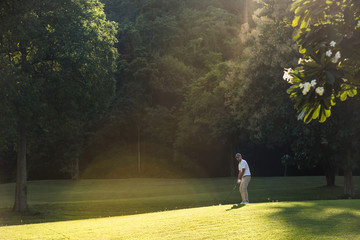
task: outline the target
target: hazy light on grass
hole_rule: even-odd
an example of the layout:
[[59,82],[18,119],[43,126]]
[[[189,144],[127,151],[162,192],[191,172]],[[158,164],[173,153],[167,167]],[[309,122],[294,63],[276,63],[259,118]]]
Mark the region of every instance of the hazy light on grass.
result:
[[6,239],[85,239],[220,239],[352,239],[356,239],[359,235],[358,223],[360,222],[360,200],[340,200],[334,201],[292,202],[251,204],[244,206],[238,206],[228,205],[187,209],[127,216],[40,224],[5,227],[0,227],[0,235]]

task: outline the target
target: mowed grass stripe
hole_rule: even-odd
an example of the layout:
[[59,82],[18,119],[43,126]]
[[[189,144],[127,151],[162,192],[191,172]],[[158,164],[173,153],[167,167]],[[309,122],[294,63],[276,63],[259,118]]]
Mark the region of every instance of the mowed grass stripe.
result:
[[[26,215],[13,214],[10,210],[14,200],[14,192],[15,184],[0,184],[0,226],[7,225],[25,224],[86,219],[119,216],[179,209],[218,205],[219,203],[226,204],[232,204],[241,202],[241,196],[237,189],[227,198],[235,183],[235,178],[210,178],[206,179],[125,179],[103,180],[86,180],[74,181],[66,180],[28,181],[28,201],[30,208],[30,213]],[[326,182],[324,176],[313,176],[311,177],[253,177],[249,186],[249,194],[251,203],[314,200],[336,200],[343,194],[343,177],[336,177],[336,187],[328,188],[324,186]],[[355,192],[359,193],[360,177],[358,176],[353,178],[355,183]]]
[[292,202],[259,203],[244,206],[234,205],[228,205],[196,208],[118,217],[36,224],[2,227],[0,229],[0,238],[9,240],[16,239],[69,239],[73,240],[78,239],[137,239],[360,239],[360,200],[328,200],[324,201]]
[[[28,181],[28,198],[29,204],[60,203],[91,201],[121,200],[165,197],[170,197],[174,198],[186,195],[195,200],[224,200],[225,196],[230,192],[235,183],[235,178],[210,178],[208,179],[126,179],[104,180],[82,180],[78,181],[64,180],[34,181]],[[337,177],[336,182],[337,188],[320,188],[326,184],[325,176],[314,176],[310,177],[253,177],[249,186],[249,192],[252,202],[264,202],[269,199],[282,201],[287,200],[309,200],[336,199],[343,191],[343,177]],[[0,208],[8,207],[12,205],[14,200],[15,183],[8,184],[0,184]],[[354,177],[355,188],[355,192],[359,192],[360,176]],[[232,203],[240,199],[240,194],[236,190],[230,199]]]

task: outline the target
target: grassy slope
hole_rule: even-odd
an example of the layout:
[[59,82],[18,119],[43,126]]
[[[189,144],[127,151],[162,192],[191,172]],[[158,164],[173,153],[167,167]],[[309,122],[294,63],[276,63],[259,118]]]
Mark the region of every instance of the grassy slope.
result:
[[[224,200],[234,186],[234,179],[228,178],[219,178],[217,179],[130,179],[108,180],[82,180],[77,182],[69,181],[37,181],[29,182],[28,187],[29,191],[28,195],[31,214],[24,216],[11,214],[10,209],[13,202],[14,184],[0,184],[0,225],[47,222],[56,221],[84,219],[135,214],[185,208],[207,206],[229,203],[240,203],[240,193],[236,190],[227,201]],[[337,199],[342,193],[342,187],[328,188],[322,187],[325,183],[325,177],[290,177],[258,178],[254,177],[249,186],[250,201],[254,203],[274,201],[294,201],[328,199]],[[342,185],[342,178],[337,177],[337,185]],[[355,182],[357,187],[360,178],[356,177]]]
[[51,223],[0,227],[0,239],[40,239],[44,240],[53,239],[77,239],[81,240],[92,239],[222,239],[360,239],[360,200],[333,200],[327,201],[285,202],[263,203],[255,203],[241,207],[237,205],[226,205],[169,211],[118,217],[92,219]]

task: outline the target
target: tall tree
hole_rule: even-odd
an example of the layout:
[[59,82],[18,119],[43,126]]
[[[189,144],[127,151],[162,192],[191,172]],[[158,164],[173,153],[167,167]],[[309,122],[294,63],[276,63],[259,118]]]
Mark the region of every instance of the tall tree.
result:
[[245,47],[241,54],[237,64],[234,65],[231,76],[226,83],[228,90],[229,100],[237,126],[243,134],[247,133],[253,143],[257,142],[272,147],[276,146],[281,148],[286,142],[290,142],[289,130],[295,123],[294,119],[290,117],[291,107],[287,100],[287,95],[278,89],[286,90],[287,85],[283,82],[276,81],[279,76],[278,70],[290,63],[296,63],[296,45],[291,41],[292,29],[289,24],[292,15],[289,11],[291,1],[287,0],[275,2],[265,0],[261,2],[262,6],[253,16],[255,27],[246,35],[245,42]]
[[81,121],[87,121],[106,108],[113,94],[114,88],[113,72],[116,52],[113,46],[116,40],[115,23],[106,20],[102,4],[96,0],[87,1],[81,0],[48,1],[44,0],[16,1],[5,0],[1,2],[0,9],[1,24],[0,29],[1,97],[1,108],[6,110],[6,117],[13,119],[13,124],[8,127],[16,129],[17,137],[17,174],[14,211],[19,212],[24,212],[28,211],[27,200],[27,163],[26,158],[28,137],[34,127],[38,126],[49,131],[57,127]]
[[[288,90],[298,114],[298,118],[308,123],[314,119],[324,122],[331,114],[332,108],[336,102],[336,98],[344,101],[351,97],[357,96],[357,89],[360,85],[360,56],[359,52],[360,36],[360,2],[355,0],[333,1],[298,0],[293,3],[292,9],[295,14],[293,21],[293,26],[298,28],[298,34],[294,37],[299,46],[299,51],[304,56],[298,61],[299,66],[294,69],[285,69],[283,78],[293,85]],[[345,159],[349,159],[342,164],[345,166],[344,173],[345,180],[344,193],[350,195],[354,195],[353,188],[352,174],[351,153],[349,141],[347,141],[348,148]],[[342,105],[348,113],[350,110],[348,105]]]
[[[187,154],[197,164],[201,165],[210,173],[217,176],[224,175],[224,172],[229,173],[228,168],[232,166],[229,161],[233,161],[233,157],[230,158],[231,147],[229,147],[231,138],[227,136],[230,130],[230,126],[229,112],[225,105],[225,89],[222,85],[229,71],[229,60],[235,58],[234,49],[237,48],[240,23],[233,14],[221,9],[210,6],[204,11],[196,11],[192,9],[186,9],[181,13],[182,40],[186,51],[178,52],[177,56],[184,61],[185,64],[192,67],[195,74],[186,85],[184,94],[185,98],[178,114],[178,126],[176,138],[174,144],[175,148]],[[221,157],[218,155],[226,155],[226,157]],[[207,150],[212,148],[212,153]]]

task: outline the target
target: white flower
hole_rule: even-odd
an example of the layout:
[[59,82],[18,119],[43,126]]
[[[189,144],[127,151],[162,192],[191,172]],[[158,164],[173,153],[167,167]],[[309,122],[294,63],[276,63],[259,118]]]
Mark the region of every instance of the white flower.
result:
[[335,47],[336,46],[336,42],[335,41],[331,41],[330,44],[331,47]]
[[309,82],[305,82],[304,85],[304,89],[310,90],[311,84]]
[[335,55],[335,58],[339,58],[337,59],[341,58],[341,54],[339,50]]
[[310,62],[314,61],[310,58],[306,59],[300,58],[299,57],[298,64],[301,64],[301,62]]
[[332,52],[333,51],[330,50],[326,51],[326,55],[327,57],[331,57],[332,56]]
[[310,58],[306,59],[300,58],[299,57],[298,64],[301,64],[301,62],[310,62],[314,61]]
[[311,81],[311,87],[315,87],[316,83],[317,85],[316,79],[315,79]]
[[304,84],[302,83],[301,84],[300,82],[299,87],[301,90],[304,86]]
[[305,82],[303,85],[303,92],[302,90],[303,95],[305,95],[310,91],[311,85],[309,82]]
[[322,87],[317,87],[315,90],[316,93],[320,96],[322,96],[324,92],[324,88]]
[[335,55],[331,60],[332,63],[337,63],[341,57],[341,53],[338,51]]
[[293,76],[289,74],[291,73],[290,72],[293,70],[290,68],[286,69],[284,69],[284,73],[283,78],[284,80],[290,83],[292,83]]

